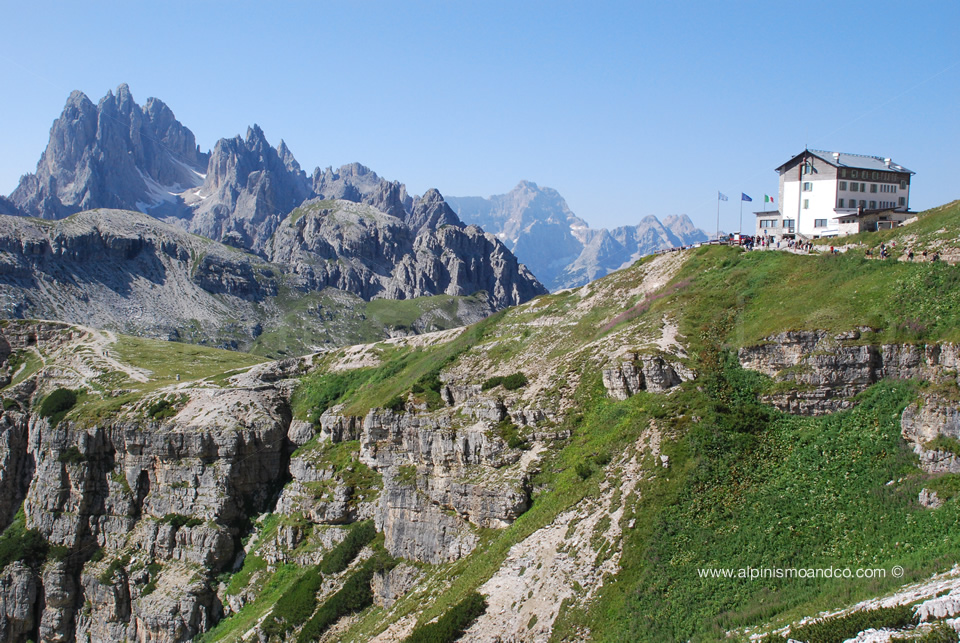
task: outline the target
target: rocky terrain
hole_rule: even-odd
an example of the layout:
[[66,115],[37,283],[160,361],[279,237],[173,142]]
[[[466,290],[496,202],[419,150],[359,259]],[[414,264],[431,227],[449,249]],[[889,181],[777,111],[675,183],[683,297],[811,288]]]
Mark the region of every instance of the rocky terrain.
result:
[[[145,336],[239,348],[269,354],[303,352],[380,337],[442,329],[477,321],[495,310],[527,299],[543,290],[507,251],[476,229],[459,226],[426,231],[416,239],[401,221],[387,231],[366,225],[390,217],[370,208],[352,216],[352,228],[331,224],[324,231],[311,233],[312,249],[297,245],[291,222],[272,242],[273,262],[185,232],[141,213],[116,210],[87,211],[55,222],[0,215],[0,304],[5,318],[56,319]],[[332,222],[359,205],[333,200],[322,213],[301,218],[300,224]],[[388,257],[356,252],[379,242],[398,248]],[[317,275],[316,266],[350,267],[340,278]],[[340,245],[333,251],[321,232]],[[375,299],[405,299],[394,304]]]
[[497,235],[541,280],[551,291],[580,286],[629,265],[641,257],[665,249],[680,247],[708,240],[706,233],[696,228],[686,215],[669,215],[662,223],[654,216],[646,216],[635,226],[622,226],[611,230],[590,228],[587,222],[575,215],[557,191],[528,181],[522,181],[507,194],[488,197],[447,197],[448,202],[461,218]]
[[[911,308],[908,328],[895,301],[908,301],[914,284],[951,278],[952,265],[872,261],[854,256],[807,256],[706,247],[652,257],[581,288],[533,299],[470,326],[263,363],[239,353],[115,335],[64,323],[8,321],[0,329],[0,521],[0,638],[11,641],[127,640],[202,641],[307,640],[400,641],[453,620],[477,594],[485,605],[462,624],[461,640],[717,640],[804,633],[822,621],[837,629],[855,617],[886,637],[950,626],[958,612],[955,575],[960,404],[952,286],[940,290],[944,308]],[[906,576],[841,583],[737,583],[699,578],[696,569],[748,565],[906,568]],[[833,280],[842,278],[850,292],[877,292],[877,302],[848,302]],[[337,214],[347,229],[367,206],[352,202]],[[814,289],[796,317],[791,303],[800,288]],[[320,200],[292,223],[304,222],[330,206]],[[788,279],[796,270],[819,273],[815,283]],[[394,227],[400,219],[382,213],[369,225]]]

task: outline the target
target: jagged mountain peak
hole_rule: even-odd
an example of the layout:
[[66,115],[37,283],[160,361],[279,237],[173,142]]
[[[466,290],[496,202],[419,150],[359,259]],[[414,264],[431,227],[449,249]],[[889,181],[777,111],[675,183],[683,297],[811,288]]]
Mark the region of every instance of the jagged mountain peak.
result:
[[494,233],[552,290],[582,285],[617,269],[643,255],[665,248],[706,240],[706,235],[695,227],[686,215],[674,216],[662,222],[653,215],[644,216],[636,226],[623,226],[614,230],[591,229],[586,221],[574,214],[557,190],[522,179],[509,193],[488,197],[448,197],[447,201],[464,222],[477,224]]
[[68,97],[65,104],[65,108],[71,106],[78,107],[82,105],[89,104],[90,106],[94,106],[92,102],[85,93],[79,90],[73,90]]
[[175,119],[169,109],[157,99],[148,100],[146,108],[140,108],[126,84],[121,84],[94,105],[83,92],[75,91],[70,94],[62,112],[52,125],[48,145],[38,163],[36,173],[23,176],[11,199],[24,214],[51,219],[61,218],[82,210],[98,207],[108,207],[157,213],[175,206],[177,192],[198,185],[208,157],[199,152],[192,133]]
[[359,163],[354,162],[344,165],[337,169],[330,167],[324,170],[316,167],[311,178],[314,193],[320,197],[328,199],[342,199],[371,205],[392,216],[404,219],[413,207],[413,200],[408,196],[404,185],[396,181],[386,181],[369,168]]

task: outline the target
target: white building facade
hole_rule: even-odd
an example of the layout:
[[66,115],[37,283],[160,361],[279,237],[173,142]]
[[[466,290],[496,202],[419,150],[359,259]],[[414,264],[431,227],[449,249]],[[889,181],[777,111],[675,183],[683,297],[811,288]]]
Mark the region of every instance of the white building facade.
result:
[[814,150],[805,150],[776,169],[779,174],[779,211],[755,213],[757,217],[756,235],[778,238],[816,238],[842,235],[861,230],[896,225],[908,217],[911,176],[915,173],[887,158]]

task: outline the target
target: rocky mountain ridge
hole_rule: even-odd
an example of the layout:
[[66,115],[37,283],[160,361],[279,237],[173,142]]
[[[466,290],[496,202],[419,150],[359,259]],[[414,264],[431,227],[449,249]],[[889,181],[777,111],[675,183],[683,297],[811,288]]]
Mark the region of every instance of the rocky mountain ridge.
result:
[[460,217],[497,235],[541,280],[551,290],[580,286],[629,265],[643,256],[665,249],[687,246],[708,240],[706,233],[696,228],[686,215],[669,215],[662,223],[654,216],[645,216],[637,226],[622,226],[611,230],[590,228],[588,223],[575,215],[557,191],[528,181],[522,181],[507,194],[488,197],[447,197],[447,201]]
[[[57,319],[146,336],[214,344],[234,348],[249,348],[278,333],[302,326],[302,334],[286,343],[265,345],[263,352],[305,350],[319,344],[338,345],[381,334],[420,332],[476,321],[497,309],[521,302],[543,291],[536,281],[503,247],[474,228],[449,226],[443,230],[426,230],[417,237],[399,220],[386,230],[367,223],[392,218],[370,207],[343,201],[327,201],[324,211],[301,217],[300,224],[330,225],[309,235],[314,248],[296,245],[292,216],[270,244],[273,262],[185,232],[141,213],[117,210],[94,210],[53,222],[0,215],[0,303],[4,317]],[[410,300],[402,329],[395,314],[386,324],[364,314],[371,301],[384,298]],[[372,242],[396,248],[394,254],[364,253]],[[351,225],[338,224],[353,208],[366,208],[351,216]],[[440,295],[451,299],[431,303],[431,297]]]

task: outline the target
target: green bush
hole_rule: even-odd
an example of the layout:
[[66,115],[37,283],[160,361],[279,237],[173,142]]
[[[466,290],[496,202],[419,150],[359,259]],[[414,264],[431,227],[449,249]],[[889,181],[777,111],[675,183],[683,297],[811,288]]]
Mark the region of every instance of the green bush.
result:
[[898,629],[917,623],[913,608],[905,605],[857,611],[844,615],[827,618],[808,623],[800,627],[791,629],[790,638],[807,643],[841,643],[847,639],[856,637],[859,632],[872,628],[877,629],[885,628]]
[[38,565],[43,563],[48,553],[49,545],[39,531],[26,528],[26,518],[22,508],[0,537],[0,570],[15,561],[21,561],[31,565]]
[[957,643],[958,639],[957,632],[947,623],[942,621],[933,625],[931,629],[924,633],[918,636],[894,636],[890,641],[908,641],[911,643]]
[[584,461],[579,461],[575,466],[575,471],[578,476],[581,480],[585,480],[590,477],[593,473],[593,469],[590,464]]
[[420,377],[414,384],[411,389],[414,394],[420,394],[428,391],[432,391],[439,394],[442,387],[442,383],[439,377],[440,372],[438,368]]
[[163,398],[152,403],[147,409],[147,415],[154,420],[160,420],[172,417],[178,412],[174,405],[170,400]]
[[297,639],[298,643],[307,643],[317,640],[332,625],[345,615],[361,611],[372,604],[373,598],[370,583],[374,573],[391,567],[395,562],[382,552],[365,561],[346,581],[340,590],[327,599],[302,629]]
[[203,524],[203,521],[197,518],[175,513],[169,513],[159,520],[160,523],[168,524],[172,525],[175,530],[184,527],[191,528]]
[[396,395],[391,398],[385,403],[383,408],[389,410],[396,412],[402,412],[405,407],[405,401],[400,395]]
[[417,626],[403,643],[450,643],[459,639],[475,620],[486,611],[487,605],[485,597],[477,592],[473,592],[449,610],[435,622]]
[[87,460],[86,456],[81,452],[77,446],[70,446],[59,454],[58,461],[62,463],[74,464],[78,464]]
[[275,635],[281,638],[288,632],[306,621],[313,613],[316,608],[317,601],[316,596],[321,587],[323,578],[317,566],[306,571],[297,583],[293,584],[277,601],[270,616],[263,623],[261,629],[268,638]]
[[48,395],[42,402],[40,406],[39,413],[40,417],[48,419],[51,427],[56,426],[63,417],[73,408],[77,401],[77,393],[73,390],[62,388],[58,388]]
[[141,596],[146,596],[152,593],[156,590],[157,584],[162,567],[163,566],[159,563],[155,561],[147,565],[147,569],[149,576],[148,582],[141,591]]
[[521,436],[519,427],[508,419],[499,423],[496,429],[498,436],[505,441],[510,448],[514,448],[525,449],[529,447],[528,442]]
[[346,537],[325,555],[321,561],[319,568],[324,574],[334,574],[339,573],[346,569],[364,547],[370,543],[376,536],[376,531],[372,521],[365,521],[356,524],[351,528]]
[[513,391],[525,386],[528,384],[528,378],[522,373],[518,372],[503,378],[502,384],[505,389],[509,391]]
[[16,400],[9,398],[3,398],[3,410],[8,411],[12,410],[19,411],[21,410],[21,406]]
[[122,569],[124,569],[130,564],[130,558],[128,555],[124,555],[111,561],[105,570],[99,575],[98,579],[101,584],[112,584],[113,580],[115,574]]
[[929,450],[946,452],[960,457],[960,443],[957,439],[941,435],[939,435],[935,438],[925,443],[923,447]]
[[486,391],[500,385],[503,380],[503,376],[495,376],[490,378],[489,378],[482,383],[481,388],[482,391]]
[[15,351],[7,356],[7,363],[10,369],[11,374],[16,372],[20,367],[26,360],[21,351]]
[[517,372],[507,376],[496,376],[489,378],[482,383],[481,388],[484,391],[494,388],[497,386],[502,385],[506,390],[511,391],[516,390],[528,384],[528,380],[522,372]]
[[71,548],[61,545],[48,545],[47,558],[48,560],[63,561],[67,559],[71,552]]

